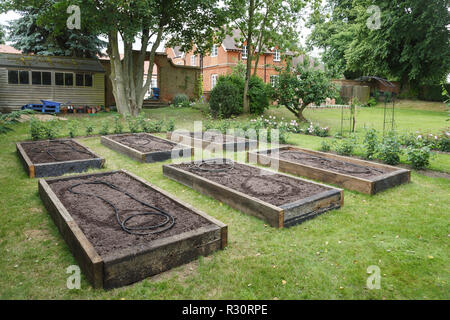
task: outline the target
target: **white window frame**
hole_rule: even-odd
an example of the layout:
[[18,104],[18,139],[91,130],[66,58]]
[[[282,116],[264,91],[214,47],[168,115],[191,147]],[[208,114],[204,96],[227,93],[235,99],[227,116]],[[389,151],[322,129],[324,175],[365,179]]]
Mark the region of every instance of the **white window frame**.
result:
[[190,60],[190,65],[192,66],[196,66],[196,55],[191,55]]
[[281,51],[279,50],[275,50],[274,53],[274,58],[273,60],[278,62],[281,61]]
[[211,51],[211,57],[217,57],[218,53],[218,46],[215,44],[214,44]]
[[272,87],[274,87],[279,78],[279,75],[271,75],[270,78],[270,83]]
[[247,59],[248,55],[248,50],[246,44],[244,47],[243,45],[242,54],[242,59],[245,60]]
[[211,90],[217,85],[218,75],[219,74],[212,74],[211,77]]

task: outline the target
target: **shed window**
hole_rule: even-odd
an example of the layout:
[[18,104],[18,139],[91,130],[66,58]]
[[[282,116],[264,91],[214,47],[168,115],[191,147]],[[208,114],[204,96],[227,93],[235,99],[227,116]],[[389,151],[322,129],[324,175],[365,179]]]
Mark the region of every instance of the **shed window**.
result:
[[59,86],[65,85],[64,84],[64,74],[62,73],[55,73],[55,84]]
[[84,86],[84,74],[76,74],[76,86]]
[[19,80],[18,75],[18,71],[14,70],[8,70],[8,83],[11,84],[18,84]]
[[71,73],[65,73],[64,76],[64,82],[66,86],[73,86],[73,74]]
[[19,76],[20,84],[27,84],[31,83],[29,81],[29,71],[19,71]]
[[85,74],[85,86],[88,87],[92,87],[93,85],[93,79],[92,74]]
[[42,83],[42,73],[38,71],[32,71],[32,84],[35,85],[41,85]]
[[42,72],[42,84],[45,85],[49,85],[53,84],[51,82],[51,72]]

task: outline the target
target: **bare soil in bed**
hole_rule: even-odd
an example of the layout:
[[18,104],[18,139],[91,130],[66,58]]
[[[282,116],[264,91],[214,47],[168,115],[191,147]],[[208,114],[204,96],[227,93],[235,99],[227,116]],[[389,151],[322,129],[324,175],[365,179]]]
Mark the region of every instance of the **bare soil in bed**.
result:
[[210,142],[223,143],[238,142],[242,142],[246,141],[246,139],[242,137],[234,136],[230,135],[222,134],[218,132],[203,132],[202,134],[198,133],[191,132],[189,133],[190,137],[201,139]]
[[330,188],[300,180],[287,176],[274,173],[266,170],[262,170],[258,168],[237,163],[227,160],[226,162],[216,163],[209,161],[199,165],[199,163],[185,163],[171,166],[177,167],[243,193],[276,206],[290,203],[330,190]]
[[95,158],[96,156],[80,145],[70,140],[51,140],[49,141],[38,141],[21,143],[21,145],[27,155],[34,164],[61,162],[75,160],[83,160]]
[[390,172],[389,170],[378,168],[360,165],[344,161],[329,158],[311,154],[297,150],[281,150],[279,153],[279,158],[285,160],[327,170],[339,173],[369,179]]
[[130,134],[114,136],[108,136],[112,139],[131,148],[139,151],[145,153],[164,151],[171,151],[177,144],[165,140],[145,133],[139,134]]
[[[156,191],[148,188],[125,173],[120,172],[102,176],[89,176],[59,181],[50,181],[49,185],[100,255],[104,256],[121,249],[142,246],[153,240],[168,237],[188,231],[197,229],[203,226],[211,225],[211,222],[187,209]],[[148,211],[150,209],[124,194],[103,184],[93,185],[85,184],[72,188],[77,192],[90,194],[91,196],[73,194],[68,189],[78,183],[100,181],[109,183],[131,194],[138,199],[167,212],[173,216],[175,223],[171,228],[160,233],[145,235],[136,235],[128,233],[122,229],[117,220],[116,215],[112,207],[95,196],[99,196],[109,201],[117,208],[122,221],[132,214]],[[142,226],[158,224],[164,221],[165,217],[150,215],[152,216],[139,216],[130,220],[129,226]]]

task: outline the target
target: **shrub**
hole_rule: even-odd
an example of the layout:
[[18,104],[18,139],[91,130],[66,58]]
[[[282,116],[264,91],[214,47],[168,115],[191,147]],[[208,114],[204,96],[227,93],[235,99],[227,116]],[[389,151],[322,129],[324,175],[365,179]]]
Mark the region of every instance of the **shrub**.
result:
[[325,140],[323,140],[321,144],[320,150],[324,152],[329,152],[331,149],[331,145],[327,139]]
[[368,101],[366,105],[368,107],[373,107],[377,105],[377,100],[373,97],[371,97]]
[[20,117],[24,114],[33,114],[34,112],[33,110],[25,109],[26,110],[14,111],[13,111],[9,113],[3,114],[0,112],[0,134],[4,134],[8,132],[14,130],[9,126],[16,123],[17,123]]
[[172,119],[171,119],[167,122],[166,127],[166,132],[170,132],[174,131],[175,127],[175,121]]
[[177,94],[172,102],[174,106],[179,107],[189,107],[190,105],[188,96],[185,94]]
[[364,140],[364,154],[365,158],[369,159],[373,159],[375,157],[377,150],[378,140],[377,133],[375,129],[370,129],[366,131],[366,132]]
[[383,138],[382,142],[378,145],[377,156],[378,158],[387,164],[394,165],[398,164],[400,162],[401,146],[395,134],[392,132]]
[[68,129],[69,135],[70,138],[74,138],[76,136],[78,129],[79,125],[77,121],[70,121],[68,125]]
[[34,117],[31,117],[30,124],[30,136],[32,140],[37,141],[35,140],[45,139],[46,134],[45,123],[39,120]]
[[121,121],[121,116],[118,114],[117,113],[114,117],[114,128],[113,132],[116,134],[121,134],[123,131],[123,125]]
[[141,124],[141,119],[140,121],[139,117],[132,117],[131,115],[127,115],[126,118],[129,130],[132,133],[138,133],[140,130]]
[[406,149],[406,153],[408,161],[412,164],[413,168],[418,169],[422,169],[428,166],[431,153],[430,152],[430,148],[426,146],[418,147],[411,147],[411,146]]
[[93,131],[94,131],[94,127],[93,127],[92,123],[87,123],[85,129],[86,135],[88,136],[92,135]]
[[335,149],[338,155],[348,156],[352,154],[354,150],[355,146],[355,142],[354,138],[346,138],[348,139],[343,139],[339,142],[335,141]]
[[262,79],[256,76],[252,76],[249,81],[249,89],[248,94],[250,105],[250,112],[256,114],[263,114],[265,110],[269,107],[269,98],[267,86]]
[[103,120],[101,124],[101,128],[99,132],[102,135],[108,135],[109,133],[109,122],[107,120]]
[[239,95],[239,91],[235,84],[231,81],[223,80],[218,82],[216,86],[212,90],[209,103],[210,103],[211,114],[215,117],[220,116],[218,117],[228,118],[233,115],[237,115],[242,113],[242,96]]
[[143,128],[144,132],[151,133],[157,133],[162,132],[163,128],[164,122],[163,120],[146,120],[148,121],[144,121]]

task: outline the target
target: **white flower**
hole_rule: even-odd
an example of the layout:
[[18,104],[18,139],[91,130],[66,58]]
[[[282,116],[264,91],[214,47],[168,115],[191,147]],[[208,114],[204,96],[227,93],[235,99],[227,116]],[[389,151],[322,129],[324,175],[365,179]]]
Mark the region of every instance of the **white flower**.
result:
[[420,135],[416,138],[418,139],[422,139],[422,136]]

